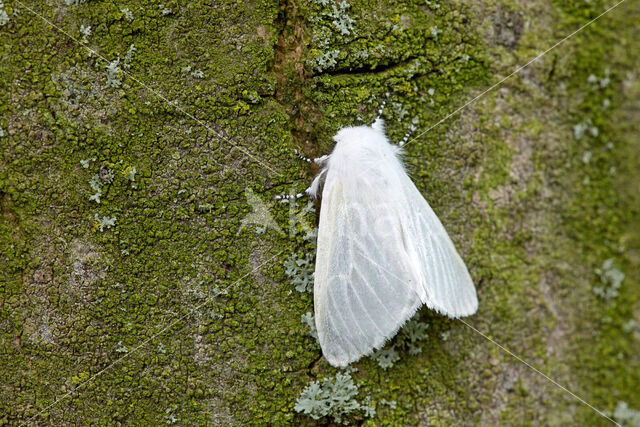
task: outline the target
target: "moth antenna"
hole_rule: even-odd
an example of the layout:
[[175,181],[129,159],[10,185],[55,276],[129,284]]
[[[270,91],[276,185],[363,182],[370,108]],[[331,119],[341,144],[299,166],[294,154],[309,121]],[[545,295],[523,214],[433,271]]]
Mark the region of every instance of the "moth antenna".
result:
[[404,136],[402,140],[397,144],[401,147],[402,147],[406,144],[410,137],[415,131],[417,128],[415,124],[412,124],[407,132]]
[[384,119],[382,118],[382,114],[384,110],[386,103],[386,102],[389,97],[389,92],[385,92],[385,98],[384,98],[380,107],[378,111],[378,114],[371,126],[373,129],[381,133],[384,133]]
[[387,100],[389,97],[390,93],[388,92],[385,93],[385,98],[384,98],[380,107],[377,114],[376,121],[380,119],[381,119],[382,114],[386,105]]

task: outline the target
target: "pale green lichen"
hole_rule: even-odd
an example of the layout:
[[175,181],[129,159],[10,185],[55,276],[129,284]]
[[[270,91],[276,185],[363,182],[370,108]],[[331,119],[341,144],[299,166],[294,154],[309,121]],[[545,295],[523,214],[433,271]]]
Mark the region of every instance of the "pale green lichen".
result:
[[[89,198],[90,201],[94,201],[99,204],[101,199],[102,193],[102,186],[100,178],[98,174],[94,174],[91,179],[90,178],[89,184],[91,188],[94,192]],[[87,166],[88,168],[88,164],[87,162]],[[83,166],[84,168],[84,163]]]
[[82,39],[81,39],[83,43],[88,43],[88,38],[91,34],[91,25],[81,25],[79,31],[82,37]]
[[163,16],[167,16],[173,14],[173,10],[171,8],[167,7],[163,4],[158,5],[160,12],[162,15]]
[[294,253],[284,262],[285,274],[289,277],[290,281],[298,292],[307,292],[312,293],[314,280],[313,281],[314,267],[314,257],[312,253],[307,253],[302,257]]
[[[80,160],[80,162],[81,166],[85,169],[88,169],[90,165],[90,162],[95,161],[96,159],[94,156],[93,158],[89,158]],[[93,186],[92,187],[93,189]]]
[[324,14],[331,19],[332,24],[338,32],[339,32],[343,35],[350,35],[353,30],[353,25],[355,20],[351,18],[348,14],[348,10],[350,9],[350,4],[345,0],[343,0],[331,5],[331,11]]
[[98,228],[100,232],[104,232],[106,228],[107,229],[110,229],[115,226],[116,221],[116,217],[114,216],[102,216],[102,218],[99,217],[98,213],[94,213],[94,219],[96,223],[96,227]]
[[577,140],[581,140],[586,133],[590,134],[591,136],[596,137],[599,135],[599,131],[598,127],[592,125],[591,118],[577,124],[573,128],[574,138]]
[[370,396],[366,396],[363,402],[360,406],[360,408],[363,412],[364,416],[368,418],[374,418],[376,415],[376,411],[375,406],[372,405],[372,400]]
[[136,48],[134,44],[131,44],[128,49],[124,57],[123,62],[123,67],[130,70],[134,55],[135,54],[137,49]]
[[429,336],[427,332],[429,325],[414,318],[409,320],[402,328],[398,338],[396,344],[406,349],[410,355],[416,355],[421,353],[422,349],[421,345]]
[[358,388],[349,374],[343,374],[339,373],[333,378],[325,378],[322,383],[315,381],[311,382],[302,392],[296,402],[294,409],[311,417],[316,420],[326,416],[332,417],[334,421],[340,423],[343,417],[361,409],[365,410],[366,414],[375,415],[375,410],[372,411],[368,405],[361,405],[357,400]]
[[333,68],[337,63],[337,59],[340,51],[336,49],[329,51],[325,52],[313,59],[311,64],[315,71],[321,72],[328,69]]
[[121,9],[121,11],[124,15],[125,19],[130,22],[133,21],[134,17],[133,14],[129,8],[125,8]]
[[315,322],[315,318],[313,314],[314,313],[308,312],[301,316],[301,322],[307,326],[309,330],[309,335],[311,335],[314,339],[318,340],[318,336]]
[[3,1],[0,1],[0,27],[6,25],[10,20],[9,16],[5,9],[5,7]]
[[122,85],[120,63],[120,57],[110,62],[105,68],[106,72],[106,86],[113,88],[118,88]]
[[376,350],[371,357],[375,360],[382,369],[386,370],[394,366],[394,365],[400,358],[400,356],[393,346],[383,349]]
[[378,402],[382,405],[385,405],[392,409],[396,409],[397,407],[397,401],[393,400],[389,401],[383,398]]
[[640,411],[629,408],[629,405],[623,401],[619,401],[615,409],[611,415],[613,416],[615,420],[621,424],[626,427],[640,427]]
[[131,166],[123,170],[123,175],[132,183],[136,181],[135,177],[137,173],[137,170],[135,166]]
[[429,336],[427,332],[429,325],[414,318],[409,320],[402,328],[397,336],[394,340],[392,345],[375,351],[371,357],[377,362],[380,367],[386,370],[392,367],[401,358],[398,350],[405,350],[411,356],[415,356],[423,352],[421,345]]
[[614,259],[610,258],[603,262],[601,268],[596,269],[596,274],[599,276],[602,286],[594,287],[593,292],[600,297],[606,300],[610,300],[616,298],[619,294],[622,283],[625,277],[625,274],[619,270],[615,263]]
[[604,71],[604,76],[602,77],[598,77],[594,74],[590,74],[587,80],[590,84],[596,85],[598,88],[603,89],[607,88],[610,84],[611,83],[610,72],[610,68],[606,67]]

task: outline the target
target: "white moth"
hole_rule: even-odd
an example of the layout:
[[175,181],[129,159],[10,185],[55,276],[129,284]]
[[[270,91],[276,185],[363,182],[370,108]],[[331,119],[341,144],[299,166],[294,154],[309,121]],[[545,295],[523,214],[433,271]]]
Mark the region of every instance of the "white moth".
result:
[[305,193],[317,198],[322,186],[314,286],[314,305],[317,333],[324,357],[334,366],[345,366],[383,346],[416,311],[423,304],[449,317],[467,316],[476,312],[478,303],[475,288],[465,265],[440,221],[408,176],[400,160],[401,148],[390,143],[384,133],[384,122],[379,116],[371,126],[345,127],[334,136],[336,144],[330,155],[307,161],[317,163],[322,169]]

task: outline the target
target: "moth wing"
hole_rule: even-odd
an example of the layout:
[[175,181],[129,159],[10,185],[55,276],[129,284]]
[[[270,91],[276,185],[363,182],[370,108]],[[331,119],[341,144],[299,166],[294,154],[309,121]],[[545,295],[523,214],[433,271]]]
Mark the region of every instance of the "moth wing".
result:
[[316,266],[314,280],[314,300],[316,323],[319,341],[325,358],[334,366],[344,366],[383,346],[414,313],[422,304],[422,288],[419,271],[408,256],[402,217],[398,188],[384,176],[371,172],[356,180],[335,179],[329,171],[323,192],[317,246]]
[[423,279],[424,293],[420,296],[428,307],[450,317],[460,317],[474,314],[478,306],[478,302],[475,287],[464,262],[461,258],[444,227],[428,203],[415,186],[409,177],[405,173],[402,184],[407,200],[407,206],[410,210],[409,223],[407,227],[415,237],[411,240],[413,248],[417,256]]

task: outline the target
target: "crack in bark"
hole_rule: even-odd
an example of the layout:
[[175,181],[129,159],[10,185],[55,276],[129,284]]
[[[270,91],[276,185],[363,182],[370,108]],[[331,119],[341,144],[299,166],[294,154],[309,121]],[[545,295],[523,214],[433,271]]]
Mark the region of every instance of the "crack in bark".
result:
[[401,61],[397,62],[392,62],[385,64],[379,64],[371,66],[366,64],[353,68],[337,68],[321,73],[316,74],[318,75],[326,74],[335,76],[374,73],[382,73],[405,66],[420,57],[416,55],[412,55]]
[[289,116],[292,124],[291,132],[298,146],[302,147],[302,151],[314,158],[317,154],[313,144],[309,142],[313,138],[307,123],[320,121],[320,114],[315,105],[310,102],[303,92],[304,85],[311,76],[308,70],[304,67],[303,55],[306,49],[308,37],[305,31],[305,20],[294,0],[283,0],[280,4],[280,11],[276,24],[279,29],[278,41],[276,45],[273,70],[276,77],[276,83],[275,100],[282,105]]

